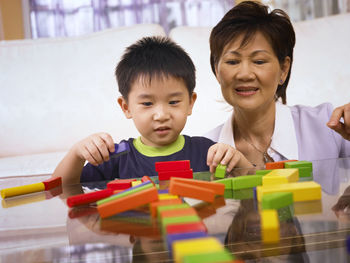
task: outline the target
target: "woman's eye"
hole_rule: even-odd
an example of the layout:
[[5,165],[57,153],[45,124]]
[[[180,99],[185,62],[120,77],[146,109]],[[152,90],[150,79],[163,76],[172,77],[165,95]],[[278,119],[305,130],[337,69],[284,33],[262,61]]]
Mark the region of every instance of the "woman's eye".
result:
[[239,63],[239,61],[237,60],[229,60],[225,62],[228,64],[233,65],[235,65]]
[[177,100],[172,100],[174,101],[170,101],[169,104],[174,105],[179,103],[181,101]]
[[141,104],[144,106],[151,106],[152,104],[152,102],[142,102]]

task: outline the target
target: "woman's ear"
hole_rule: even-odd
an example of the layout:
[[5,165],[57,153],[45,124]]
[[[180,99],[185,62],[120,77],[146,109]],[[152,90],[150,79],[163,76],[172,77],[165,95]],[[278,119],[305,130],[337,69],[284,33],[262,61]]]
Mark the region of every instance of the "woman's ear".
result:
[[128,105],[127,102],[123,96],[120,96],[117,100],[118,103],[123,112],[127,119],[131,119],[132,118],[132,114],[131,113]]
[[291,60],[289,56],[286,56],[283,63],[281,64],[281,68],[282,72],[281,79],[283,82],[284,83],[288,75],[290,68],[291,64]]
[[192,110],[195,102],[197,98],[197,94],[194,92],[193,91],[190,97],[190,105],[188,113],[188,115],[191,115],[192,114]]

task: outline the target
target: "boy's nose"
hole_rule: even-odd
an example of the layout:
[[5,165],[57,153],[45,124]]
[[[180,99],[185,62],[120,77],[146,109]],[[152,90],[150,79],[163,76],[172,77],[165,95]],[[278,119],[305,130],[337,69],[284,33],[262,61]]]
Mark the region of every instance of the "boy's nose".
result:
[[154,111],[153,119],[157,121],[163,121],[169,119],[169,113],[167,109],[168,108],[164,106],[160,106],[156,108],[155,109],[155,113]]

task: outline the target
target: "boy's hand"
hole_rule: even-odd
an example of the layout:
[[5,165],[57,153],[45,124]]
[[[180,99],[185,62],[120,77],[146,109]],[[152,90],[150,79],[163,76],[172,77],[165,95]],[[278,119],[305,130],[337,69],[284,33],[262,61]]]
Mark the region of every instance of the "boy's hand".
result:
[[73,146],[73,152],[82,160],[86,160],[91,164],[96,166],[104,162],[109,160],[109,156],[110,152],[115,152],[115,146],[112,137],[107,133],[96,133],[84,139]]
[[227,167],[227,172],[230,172],[233,168],[237,166],[246,168],[252,166],[248,160],[242,155],[242,153],[237,150],[233,147],[229,145],[222,143],[216,143],[209,148],[207,156],[207,164],[210,168],[210,173],[214,173],[216,168],[218,164],[226,165]]

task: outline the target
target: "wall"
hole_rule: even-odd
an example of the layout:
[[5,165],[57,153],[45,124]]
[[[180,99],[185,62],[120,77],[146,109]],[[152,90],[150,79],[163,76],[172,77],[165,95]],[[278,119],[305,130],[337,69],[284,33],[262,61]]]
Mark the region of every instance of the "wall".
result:
[[22,0],[0,0],[0,40],[6,40],[23,39],[24,37],[23,21],[22,14]]

